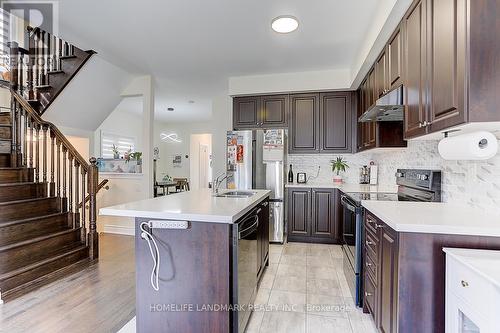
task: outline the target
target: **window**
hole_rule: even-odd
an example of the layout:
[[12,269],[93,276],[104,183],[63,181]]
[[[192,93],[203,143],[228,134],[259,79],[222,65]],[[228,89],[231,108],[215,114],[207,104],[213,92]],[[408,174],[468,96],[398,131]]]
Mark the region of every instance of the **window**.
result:
[[104,131],[101,131],[101,158],[114,158],[113,149],[113,145],[116,146],[120,154],[120,157],[123,157],[124,153],[130,150],[134,153],[136,145],[136,139],[133,137],[129,137],[125,136]]

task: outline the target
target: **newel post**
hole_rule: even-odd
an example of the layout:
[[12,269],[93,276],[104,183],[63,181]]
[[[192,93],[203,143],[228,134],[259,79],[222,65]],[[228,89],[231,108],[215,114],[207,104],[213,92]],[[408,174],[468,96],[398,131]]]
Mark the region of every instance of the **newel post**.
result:
[[98,247],[98,237],[96,221],[97,219],[97,213],[96,196],[98,184],[98,174],[97,161],[95,157],[91,157],[90,160],[90,165],[88,177],[89,199],[89,230],[88,237],[89,253],[90,259],[97,259],[99,254]]

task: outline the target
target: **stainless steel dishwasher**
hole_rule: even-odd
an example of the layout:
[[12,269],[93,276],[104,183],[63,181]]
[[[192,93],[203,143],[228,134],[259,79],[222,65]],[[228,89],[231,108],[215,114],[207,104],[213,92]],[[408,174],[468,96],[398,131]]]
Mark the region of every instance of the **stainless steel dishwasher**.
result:
[[257,278],[258,270],[257,259],[258,231],[259,221],[258,214],[262,208],[256,208],[242,218],[235,226],[233,230],[233,305],[237,306],[236,310],[233,317],[233,332],[243,333],[250,317],[257,292]]

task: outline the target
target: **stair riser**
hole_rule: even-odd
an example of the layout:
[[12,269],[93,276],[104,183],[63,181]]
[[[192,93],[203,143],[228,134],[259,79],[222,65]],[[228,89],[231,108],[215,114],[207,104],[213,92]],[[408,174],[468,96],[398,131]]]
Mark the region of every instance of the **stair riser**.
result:
[[30,183],[28,184],[19,185],[3,186],[0,187],[0,202],[5,202],[18,200],[39,198],[47,195],[47,187],[45,183]]
[[33,238],[65,230],[68,228],[70,218],[68,213],[64,215],[52,216],[46,218],[42,218],[4,227],[0,227],[0,246],[11,244]]
[[0,140],[0,154],[6,154],[11,152],[11,146],[12,144],[10,140]]
[[8,204],[2,204],[0,207],[0,223],[5,222],[24,219],[38,216],[42,216],[56,213],[61,211],[61,203],[60,199],[56,198],[46,198],[48,199],[16,203]]
[[0,290],[2,290],[2,300],[6,301],[15,297],[19,295],[10,295],[8,291],[16,287],[28,282],[32,281],[45,275],[73,264],[88,257],[88,248],[85,248],[77,252],[63,257],[48,264],[29,271],[15,276],[0,282]]
[[0,113],[0,125],[10,125],[11,123],[11,117],[10,113]]
[[34,243],[29,244],[0,252],[0,262],[2,263],[0,267],[0,273],[6,273],[24,266],[32,264],[44,258],[50,253],[54,253],[64,247],[67,247],[80,241],[80,229],[76,229],[71,232]]
[[32,182],[34,177],[34,174],[33,169],[0,169],[0,183],[7,184],[5,183],[27,182]]
[[11,158],[10,154],[1,154],[0,152],[0,167],[10,167],[11,165]]
[[12,137],[11,129],[10,127],[6,127],[0,126],[0,139],[6,139],[10,140]]

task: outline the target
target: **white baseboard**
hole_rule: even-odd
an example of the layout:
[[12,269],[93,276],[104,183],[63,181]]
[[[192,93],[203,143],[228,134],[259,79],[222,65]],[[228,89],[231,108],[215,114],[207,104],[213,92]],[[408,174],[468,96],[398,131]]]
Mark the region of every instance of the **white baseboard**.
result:
[[134,236],[135,234],[135,228],[133,227],[129,227],[116,225],[106,224],[108,225],[104,225],[103,230],[104,233],[116,234]]

